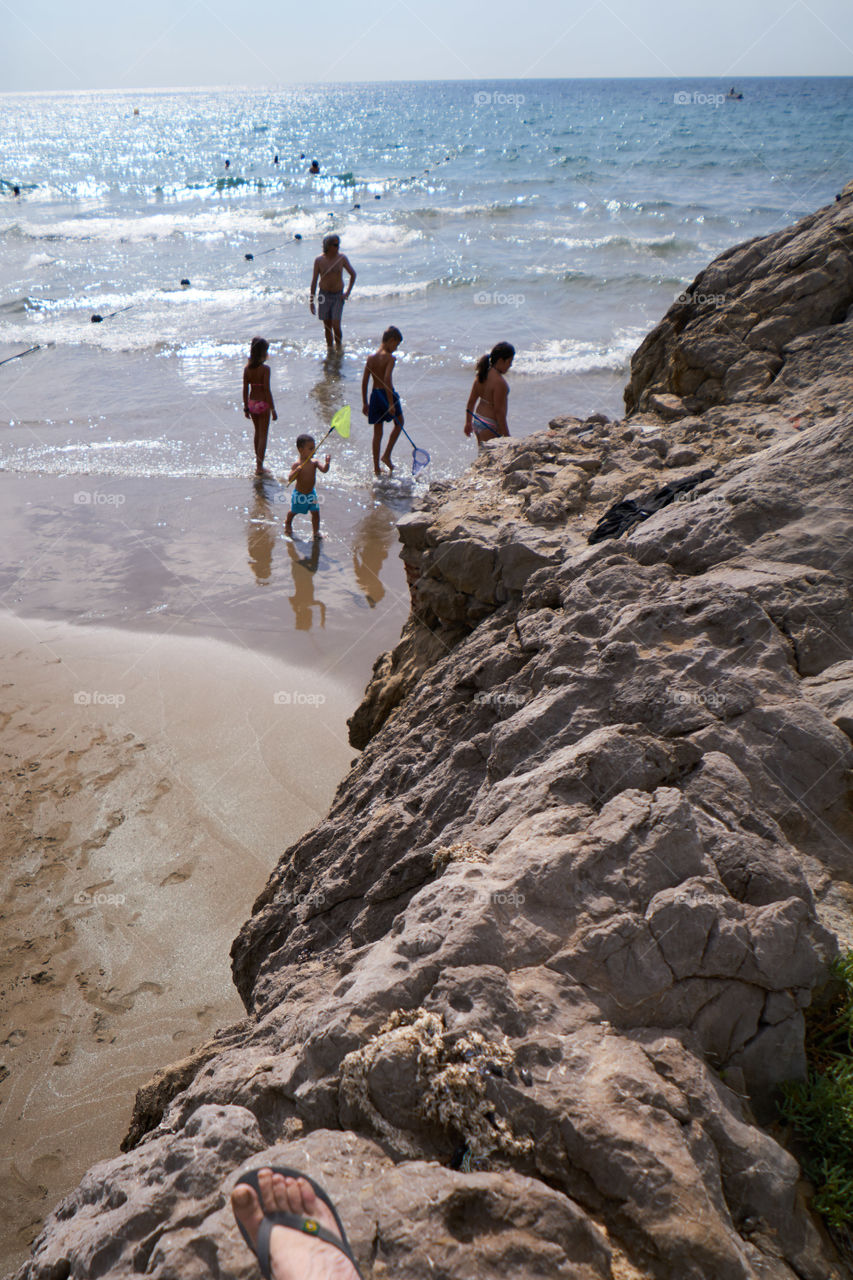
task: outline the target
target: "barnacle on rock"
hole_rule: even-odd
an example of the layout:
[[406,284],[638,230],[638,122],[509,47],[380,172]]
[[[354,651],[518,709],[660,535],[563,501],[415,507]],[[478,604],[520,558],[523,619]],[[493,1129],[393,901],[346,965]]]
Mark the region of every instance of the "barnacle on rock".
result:
[[469,840],[440,846],[434,851],[432,861],[433,870],[438,871],[443,870],[451,861],[463,861],[477,863],[483,863],[488,862],[489,856],[486,852],[476,846]]
[[443,1017],[422,1008],[395,1011],[372,1039],[345,1057],[342,1066],[341,1088],[342,1098],[379,1132],[409,1154],[419,1153],[417,1145],[378,1109],[370,1091],[370,1074],[381,1059],[406,1059],[413,1071],[400,1071],[398,1076],[412,1079],[410,1112],[430,1125],[464,1138],[480,1159],[492,1154],[518,1158],[528,1156],[533,1150],[532,1138],[515,1135],[507,1119],[496,1111],[494,1099],[487,1096],[487,1083],[501,1077],[514,1062],[515,1055],[505,1036],[502,1042],[491,1041],[475,1030],[462,1034],[449,1043]]

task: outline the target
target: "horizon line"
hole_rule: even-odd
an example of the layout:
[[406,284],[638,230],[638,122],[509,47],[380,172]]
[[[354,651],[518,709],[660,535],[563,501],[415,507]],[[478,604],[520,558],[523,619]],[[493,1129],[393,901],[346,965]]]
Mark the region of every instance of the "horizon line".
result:
[[[461,85],[515,83],[541,84],[552,83],[583,83],[625,81],[657,83],[669,83],[685,81],[723,81],[736,84],[752,80],[853,80],[853,74],[822,73],[776,74],[742,74],[733,81],[731,75],[686,73],[675,76],[634,76],[630,75],[545,77],[508,76],[469,78],[445,78],[421,77],[382,81],[382,85],[457,84]],[[290,80],[260,85],[235,82],[215,84],[175,85],[93,86],[82,88],[40,88],[0,90],[0,98],[32,95],[101,93],[105,94],[221,92],[237,90],[263,92],[299,88],[342,86],[377,87],[374,80],[335,79],[331,80]]]

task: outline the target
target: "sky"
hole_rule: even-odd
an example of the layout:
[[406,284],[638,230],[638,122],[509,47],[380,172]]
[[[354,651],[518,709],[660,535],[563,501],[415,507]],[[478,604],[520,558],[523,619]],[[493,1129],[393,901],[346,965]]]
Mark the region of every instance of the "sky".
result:
[[729,81],[751,76],[853,75],[853,5],[850,0],[413,0],[384,0],[380,3],[327,0],[317,6],[285,0],[76,0],[0,0],[0,92],[240,85],[268,86],[325,81],[470,80],[600,77],[717,77]]

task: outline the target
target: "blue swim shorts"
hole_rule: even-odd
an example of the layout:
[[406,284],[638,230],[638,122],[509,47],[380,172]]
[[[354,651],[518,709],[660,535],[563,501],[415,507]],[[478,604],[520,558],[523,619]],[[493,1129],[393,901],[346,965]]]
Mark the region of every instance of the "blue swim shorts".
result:
[[291,514],[310,512],[315,512],[319,513],[319,502],[315,489],[307,494],[302,493],[294,489],[291,496]]
[[368,409],[368,421],[370,425],[390,422],[396,418],[402,423],[403,418],[399,394],[394,393],[394,409],[389,411],[387,393],[380,388],[374,388],[371,394]]

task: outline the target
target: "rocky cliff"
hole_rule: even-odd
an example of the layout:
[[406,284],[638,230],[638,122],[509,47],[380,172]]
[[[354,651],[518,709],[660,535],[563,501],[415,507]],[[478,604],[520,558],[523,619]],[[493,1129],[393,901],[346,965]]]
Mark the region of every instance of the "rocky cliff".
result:
[[[233,947],[234,977],[248,1010],[246,1020],[142,1091],[126,1153],[95,1168],[49,1219],[20,1278],[254,1276],[257,1271],[230,1223],[226,1195],[241,1165],[280,1161],[307,1169],[335,1195],[366,1277],[606,1280],[814,1280],[850,1274],[810,1213],[796,1162],[770,1131],[776,1083],[804,1073],[803,1015],[836,947],[853,934],[853,826],[849,801],[853,722],[853,551],[850,479],[853,462],[853,185],[838,204],[777,235],[726,253],[693,285],[727,295],[712,311],[696,296],[672,309],[634,357],[626,421],[559,419],[537,436],[488,447],[461,485],[435,490],[399,530],[412,585],[412,615],[397,650],[380,658],[351,734],[364,751],[342,783],[327,819],[286,852]],[[714,473],[620,537],[588,545],[587,534],[610,504],[710,470]]]

